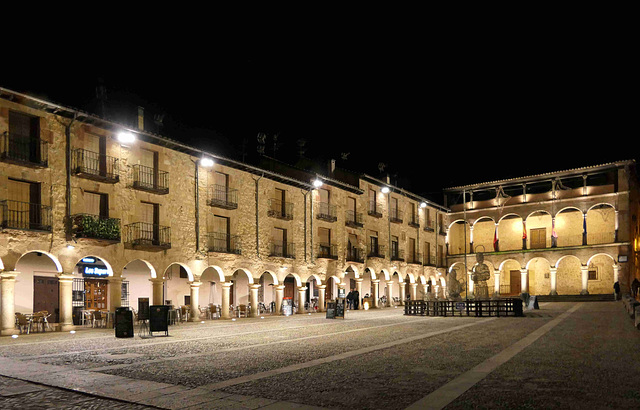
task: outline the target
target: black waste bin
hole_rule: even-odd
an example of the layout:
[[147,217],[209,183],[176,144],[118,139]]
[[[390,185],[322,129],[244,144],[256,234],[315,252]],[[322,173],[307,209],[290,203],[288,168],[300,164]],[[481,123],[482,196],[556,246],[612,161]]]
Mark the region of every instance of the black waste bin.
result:
[[131,310],[126,307],[120,307],[115,310],[114,326],[115,330],[115,336],[118,338],[123,338],[134,337],[133,315]]

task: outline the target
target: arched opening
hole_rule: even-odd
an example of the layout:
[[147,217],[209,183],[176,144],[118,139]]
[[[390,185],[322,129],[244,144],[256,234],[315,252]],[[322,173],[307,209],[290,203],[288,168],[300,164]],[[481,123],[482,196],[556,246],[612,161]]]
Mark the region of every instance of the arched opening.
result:
[[391,275],[391,280],[393,283],[389,290],[390,295],[394,306],[401,305],[403,300],[404,286],[404,281],[398,272],[394,272],[392,276]]
[[534,258],[527,263],[527,273],[529,285],[529,293],[532,295],[549,295],[551,291],[550,268],[550,262],[544,258]]
[[584,215],[582,211],[576,208],[566,208],[559,211],[556,215],[554,225],[555,233],[557,237],[556,242],[558,247],[575,246],[579,246],[583,245],[583,235]]
[[[79,325],[106,326],[111,318],[108,312],[113,310],[110,304],[110,291],[108,278],[113,275],[113,271],[109,263],[97,256],[88,255],[80,259],[76,264],[73,272],[79,276],[73,279],[72,288],[72,307],[73,325]],[[129,306],[128,293],[129,281],[122,281],[121,286],[121,296],[120,305],[125,307]]]
[[126,295],[123,292],[123,298],[127,298],[126,306],[129,306],[136,313],[138,312],[140,301],[143,300],[150,304],[156,303],[152,300],[153,290],[153,286],[150,280],[156,277],[156,272],[154,267],[148,262],[140,259],[136,259],[128,263],[123,269],[122,278],[128,282],[128,291]]
[[574,256],[569,255],[561,258],[556,264],[557,268],[556,280],[557,282],[557,293],[560,295],[578,295],[582,290],[582,272],[581,268],[582,266],[580,260]]
[[[499,287],[501,296],[518,296],[523,292],[522,283],[522,274],[520,262],[513,260],[505,260],[500,267],[500,283]],[[527,274],[527,280],[529,279]]]
[[193,276],[189,269],[186,265],[179,263],[173,263],[167,267],[163,275],[165,279],[164,284],[164,304],[172,306],[174,308],[179,308],[181,311],[181,316],[183,321],[191,307],[191,291],[189,282],[193,281]]
[[598,254],[591,257],[587,264],[588,272],[588,290],[589,294],[611,294],[615,280],[613,266],[615,261],[609,254]]
[[260,276],[259,281],[260,287],[258,291],[259,313],[267,313],[274,314],[276,311],[276,287],[278,283],[276,277],[273,273],[266,271]]
[[222,294],[222,283],[224,283],[225,279],[221,269],[213,266],[209,266],[201,273],[200,281],[202,284],[199,289],[199,303],[208,307],[208,318],[218,318],[221,316]]
[[321,283],[319,278],[314,275],[310,275],[305,284],[306,289],[307,287],[305,298],[305,308],[307,311],[316,312],[318,309],[319,289],[318,286]]
[[16,313],[25,314],[31,314],[37,312],[46,311],[50,315],[47,320],[50,323],[58,323],[60,318],[59,287],[59,280],[57,275],[62,272],[60,263],[54,256],[45,252],[37,251],[31,251],[22,255],[16,263],[15,270],[19,272],[16,278],[14,292],[14,304]]
[[616,222],[615,209],[609,204],[598,204],[590,208],[587,213],[586,225],[587,231],[587,244],[589,245],[614,243],[616,239]]
[[249,287],[253,282],[250,273],[243,269],[237,269],[232,275],[230,281],[232,285],[230,289],[230,298],[229,303],[231,311],[238,317],[248,316],[249,310],[250,291]]

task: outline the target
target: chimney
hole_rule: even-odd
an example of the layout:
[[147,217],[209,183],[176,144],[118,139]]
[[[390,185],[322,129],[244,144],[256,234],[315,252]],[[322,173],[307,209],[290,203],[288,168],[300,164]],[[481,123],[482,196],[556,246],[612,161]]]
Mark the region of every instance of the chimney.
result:
[[328,168],[329,176],[333,176],[335,170],[335,166],[336,160],[334,159],[330,159],[328,163]]
[[139,130],[144,131],[144,108],[139,106],[138,107],[138,114],[137,118],[138,128]]

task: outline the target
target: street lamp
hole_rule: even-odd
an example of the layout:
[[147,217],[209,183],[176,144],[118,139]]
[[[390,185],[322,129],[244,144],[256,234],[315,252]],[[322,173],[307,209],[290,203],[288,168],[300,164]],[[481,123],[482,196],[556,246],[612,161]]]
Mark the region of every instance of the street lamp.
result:
[[213,167],[214,163],[214,162],[211,158],[203,157],[200,161],[200,165],[208,168]]
[[320,188],[323,184],[323,183],[320,179],[316,178],[313,182],[313,186],[316,188]]
[[122,144],[131,144],[135,141],[135,137],[133,133],[126,131],[121,131],[118,135],[117,137],[118,141]]

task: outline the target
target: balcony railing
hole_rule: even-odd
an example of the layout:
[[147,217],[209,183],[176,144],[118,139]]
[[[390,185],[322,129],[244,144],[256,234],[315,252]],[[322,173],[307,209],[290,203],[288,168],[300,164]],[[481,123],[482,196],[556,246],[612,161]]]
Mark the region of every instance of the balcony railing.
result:
[[51,207],[35,203],[30,203],[11,200],[2,200],[0,203],[0,218],[1,216],[0,227],[7,229],[32,230],[45,231],[52,231],[52,224]]
[[351,227],[356,228],[360,228],[364,227],[364,225],[363,214],[352,211],[346,211],[345,216],[345,225]]
[[337,245],[325,243],[319,243],[318,246],[318,252],[317,257],[319,258],[334,259],[338,259],[337,249]]
[[403,221],[403,212],[400,210],[393,208],[390,209],[389,219],[391,222],[398,223],[402,223]]
[[169,190],[168,180],[169,176],[168,172],[158,170],[154,168],[141,165],[133,165],[133,187],[137,189],[158,194],[168,194]]
[[125,244],[135,248],[146,248],[150,250],[155,249],[166,249],[171,248],[171,231],[170,227],[163,226],[156,224],[137,222],[124,226],[125,240]]
[[412,214],[409,216],[408,225],[413,227],[418,228],[420,227],[419,218],[418,214]]
[[241,255],[240,239],[238,235],[232,235],[224,233],[215,232],[206,234],[206,246],[208,252],[213,252],[235,254]]
[[25,136],[13,133],[4,132],[0,137],[0,160],[7,162],[11,162],[41,167],[48,167],[48,143],[41,139],[29,136]]
[[424,231],[428,231],[431,232],[435,231],[435,224],[433,220],[427,220],[426,222],[425,220]]
[[116,218],[101,217],[101,216],[89,214],[76,214],[71,216],[72,224],[72,231],[77,238],[83,238],[100,239],[119,242],[121,238],[121,229],[120,220]]
[[391,250],[391,260],[394,261],[404,261],[404,250],[399,249],[392,247]]
[[276,199],[269,199],[268,207],[268,215],[280,219],[289,220],[293,220],[293,203],[285,202],[284,203],[280,200]]
[[368,205],[368,215],[380,218],[382,217],[382,211],[383,207],[381,203],[379,203],[376,201],[370,201]]
[[406,262],[409,264],[422,264],[422,254],[418,253],[410,253],[407,255]]
[[209,186],[207,203],[211,206],[226,209],[237,209],[238,205],[238,191],[235,189],[231,189],[226,186],[218,185],[214,185],[210,187]]
[[315,218],[330,222],[334,222],[337,221],[337,209],[336,205],[328,204],[330,203],[320,202],[318,205],[318,211]]
[[361,249],[356,247],[348,247],[347,250],[346,261],[351,262],[363,263],[364,261],[364,255]]
[[383,245],[377,245],[369,244],[368,248],[367,249],[367,257],[369,258],[373,257],[380,258],[385,258],[385,246]]
[[72,173],[87,178],[104,182],[108,182],[115,183],[119,181],[119,161],[117,158],[97,153],[83,149],[75,149],[72,154]]
[[270,245],[270,252],[269,256],[277,257],[290,258],[295,258],[295,247],[293,243],[278,241],[273,240]]

